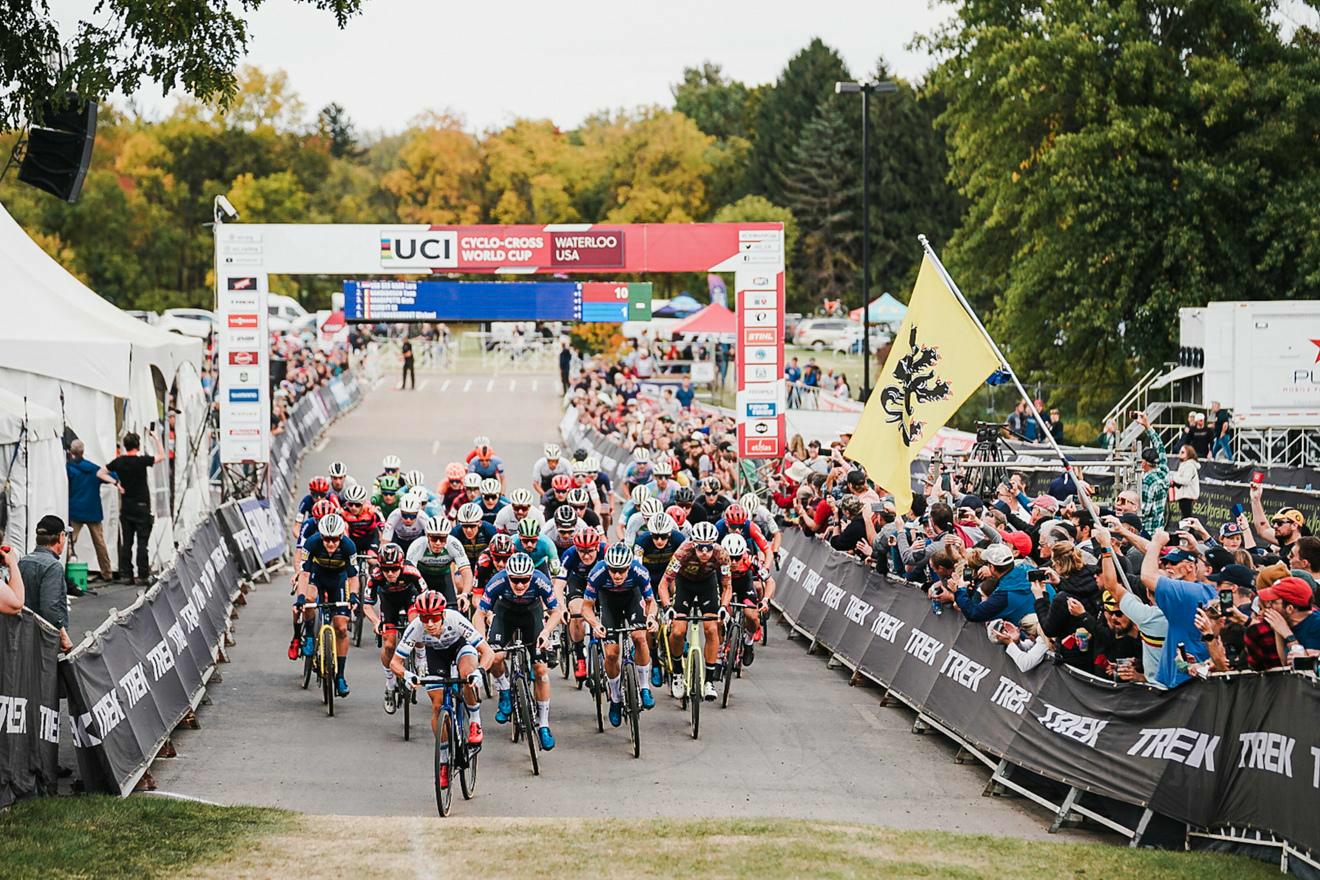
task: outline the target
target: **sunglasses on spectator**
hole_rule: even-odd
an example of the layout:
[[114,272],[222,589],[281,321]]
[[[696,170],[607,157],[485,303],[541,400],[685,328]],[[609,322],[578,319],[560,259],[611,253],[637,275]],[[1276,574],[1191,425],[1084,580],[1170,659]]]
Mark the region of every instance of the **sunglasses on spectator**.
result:
[[1290,524],[1293,520],[1286,518],[1276,518],[1271,521],[1272,526],[1276,526]]

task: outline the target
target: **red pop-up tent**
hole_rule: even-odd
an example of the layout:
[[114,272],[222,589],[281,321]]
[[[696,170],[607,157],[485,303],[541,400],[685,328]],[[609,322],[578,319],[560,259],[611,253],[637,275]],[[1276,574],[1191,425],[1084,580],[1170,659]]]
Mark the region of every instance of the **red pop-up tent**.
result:
[[715,303],[688,317],[672,327],[669,332],[674,335],[693,335],[714,334],[733,335],[736,331],[736,318],[734,312],[722,305]]

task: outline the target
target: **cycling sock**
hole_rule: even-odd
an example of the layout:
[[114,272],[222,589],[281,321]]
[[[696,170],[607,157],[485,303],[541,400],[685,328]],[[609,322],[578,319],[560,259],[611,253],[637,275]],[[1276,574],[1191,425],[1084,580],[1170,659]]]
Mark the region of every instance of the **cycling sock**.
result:
[[550,701],[537,701],[538,727],[549,727],[549,721]]
[[466,705],[465,703],[466,710],[471,720],[476,722],[479,726],[481,725],[480,710],[480,701],[475,705]]
[[497,690],[501,692],[507,692],[510,687],[510,681],[507,674],[494,678],[494,684]]
[[338,677],[343,677],[346,663],[346,656],[340,656],[336,658],[336,669]]
[[385,671],[385,685],[387,689],[391,689],[395,687],[396,681],[396,676],[391,670],[387,669]]
[[611,702],[616,703],[621,702],[621,677],[607,678],[607,691]]
[[636,673],[640,689],[646,689],[650,687],[651,666],[649,664],[645,666],[636,666]]
[[750,645],[754,643],[753,633],[750,631],[744,631],[744,645]]
[[575,658],[580,660],[585,659],[585,641],[577,641],[573,643],[573,649]]
[[708,682],[712,682],[716,680],[716,676],[717,666],[714,664],[705,664],[705,680]]

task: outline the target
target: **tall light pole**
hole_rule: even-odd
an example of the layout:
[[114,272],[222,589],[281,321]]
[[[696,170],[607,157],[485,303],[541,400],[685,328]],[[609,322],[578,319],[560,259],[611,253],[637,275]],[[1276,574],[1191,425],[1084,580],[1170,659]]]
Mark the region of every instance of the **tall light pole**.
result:
[[870,374],[869,313],[869,119],[868,97],[874,93],[884,94],[897,92],[898,88],[893,81],[836,82],[835,89],[836,94],[847,94],[860,93],[862,97],[862,235],[862,316],[863,326],[862,343],[863,365],[863,383],[860,397],[864,401],[868,399],[871,392]]

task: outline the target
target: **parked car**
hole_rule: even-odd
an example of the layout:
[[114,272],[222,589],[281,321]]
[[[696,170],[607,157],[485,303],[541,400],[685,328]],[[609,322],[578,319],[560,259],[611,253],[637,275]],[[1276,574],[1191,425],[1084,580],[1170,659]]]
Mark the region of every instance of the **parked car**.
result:
[[156,325],[160,318],[159,314],[153,311],[145,310],[125,310],[126,314],[143,322],[149,325]]
[[276,294],[269,294],[267,299],[268,309],[268,330],[275,333],[285,333],[291,331],[298,320],[305,317],[308,313],[301,303],[292,297]]
[[784,341],[792,344],[797,327],[803,319],[803,313],[793,312],[786,312],[784,315]]
[[185,335],[204,339],[211,333],[214,322],[214,314],[209,310],[197,308],[174,308],[164,310],[157,326],[161,329]]
[[803,320],[798,324],[793,340],[796,345],[813,348],[819,351],[831,347],[835,341],[855,328],[861,328],[858,324],[850,320],[844,319],[820,318]]
[[[858,326],[852,330],[836,339],[832,347],[835,353],[857,355],[861,354],[862,327]],[[869,343],[870,351],[873,353],[892,340],[892,335],[881,327],[874,325],[870,328],[870,339]]]

